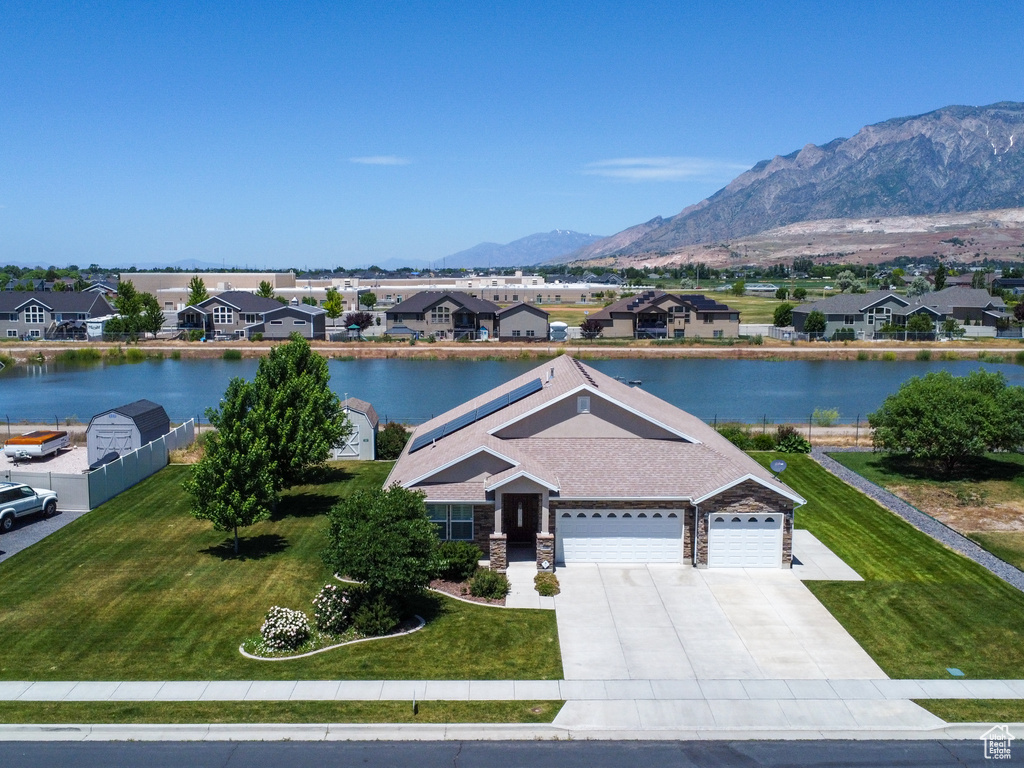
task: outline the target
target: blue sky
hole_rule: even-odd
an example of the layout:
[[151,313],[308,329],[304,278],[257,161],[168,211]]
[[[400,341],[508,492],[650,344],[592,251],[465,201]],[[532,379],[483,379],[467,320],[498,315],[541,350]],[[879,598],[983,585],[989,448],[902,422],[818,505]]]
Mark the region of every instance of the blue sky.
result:
[[499,242],[558,228],[607,235],[701,200],[758,160],[853,133],[866,124],[958,103],[978,105],[1024,98],[1019,4],[1004,2],[622,2],[170,3],[8,2],[0,13],[0,262],[133,264],[189,259],[259,267],[361,265],[393,259],[436,260],[485,240]]

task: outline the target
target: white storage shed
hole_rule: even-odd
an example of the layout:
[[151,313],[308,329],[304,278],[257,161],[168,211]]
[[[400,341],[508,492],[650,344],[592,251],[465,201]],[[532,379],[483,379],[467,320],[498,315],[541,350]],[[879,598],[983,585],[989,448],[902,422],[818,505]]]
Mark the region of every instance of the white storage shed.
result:
[[343,411],[348,418],[352,425],[352,431],[342,444],[335,446],[332,452],[332,458],[337,459],[375,460],[376,438],[378,427],[378,417],[373,407],[370,403],[354,398],[347,398],[343,403]]
[[150,401],[143,399],[94,415],[87,429],[87,441],[88,460],[91,465],[109,452],[115,452],[123,456],[157,439],[170,431],[170,421],[163,407]]

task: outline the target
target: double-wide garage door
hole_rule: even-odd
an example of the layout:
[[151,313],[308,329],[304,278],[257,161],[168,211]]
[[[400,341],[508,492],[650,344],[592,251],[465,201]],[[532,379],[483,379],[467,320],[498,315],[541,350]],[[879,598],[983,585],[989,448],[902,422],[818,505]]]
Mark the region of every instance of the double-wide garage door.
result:
[[709,519],[708,567],[759,568],[781,568],[782,540],[782,515],[713,515]]
[[626,510],[574,510],[558,514],[556,521],[556,561],[566,563],[601,562],[616,563],[681,562],[684,554],[682,550],[682,510],[668,510],[639,512]]

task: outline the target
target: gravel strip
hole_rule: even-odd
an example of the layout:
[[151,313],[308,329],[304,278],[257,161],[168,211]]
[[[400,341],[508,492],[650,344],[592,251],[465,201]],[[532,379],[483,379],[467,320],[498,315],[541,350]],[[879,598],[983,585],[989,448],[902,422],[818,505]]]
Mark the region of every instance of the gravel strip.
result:
[[1024,572],[998,558],[969,539],[886,490],[845,467],[828,456],[826,452],[847,452],[848,449],[822,447],[813,447],[810,456],[828,471],[865,494],[927,535],[974,561],[1013,587],[1024,592]]

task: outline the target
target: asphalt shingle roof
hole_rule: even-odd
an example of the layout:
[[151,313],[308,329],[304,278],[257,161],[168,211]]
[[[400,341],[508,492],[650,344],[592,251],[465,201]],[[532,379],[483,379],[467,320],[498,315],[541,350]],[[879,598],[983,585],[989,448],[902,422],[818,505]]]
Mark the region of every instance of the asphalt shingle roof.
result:
[[443,299],[448,298],[470,311],[477,314],[496,314],[501,308],[496,304],[487,300],[476,298],[464,292],[456,291],[424,291],[415,294],[407,299],[391,308],[387,313],[422,313]]
[[18,311],[18,308],[33,300],[57,312],[68,312],[87,313],[94,316],[105,315],[111,313],[113,309],[109,302],[102,295],[92,292],[58,291],[51,292],[33,291],[0,291],[0,312],[8,313]]

